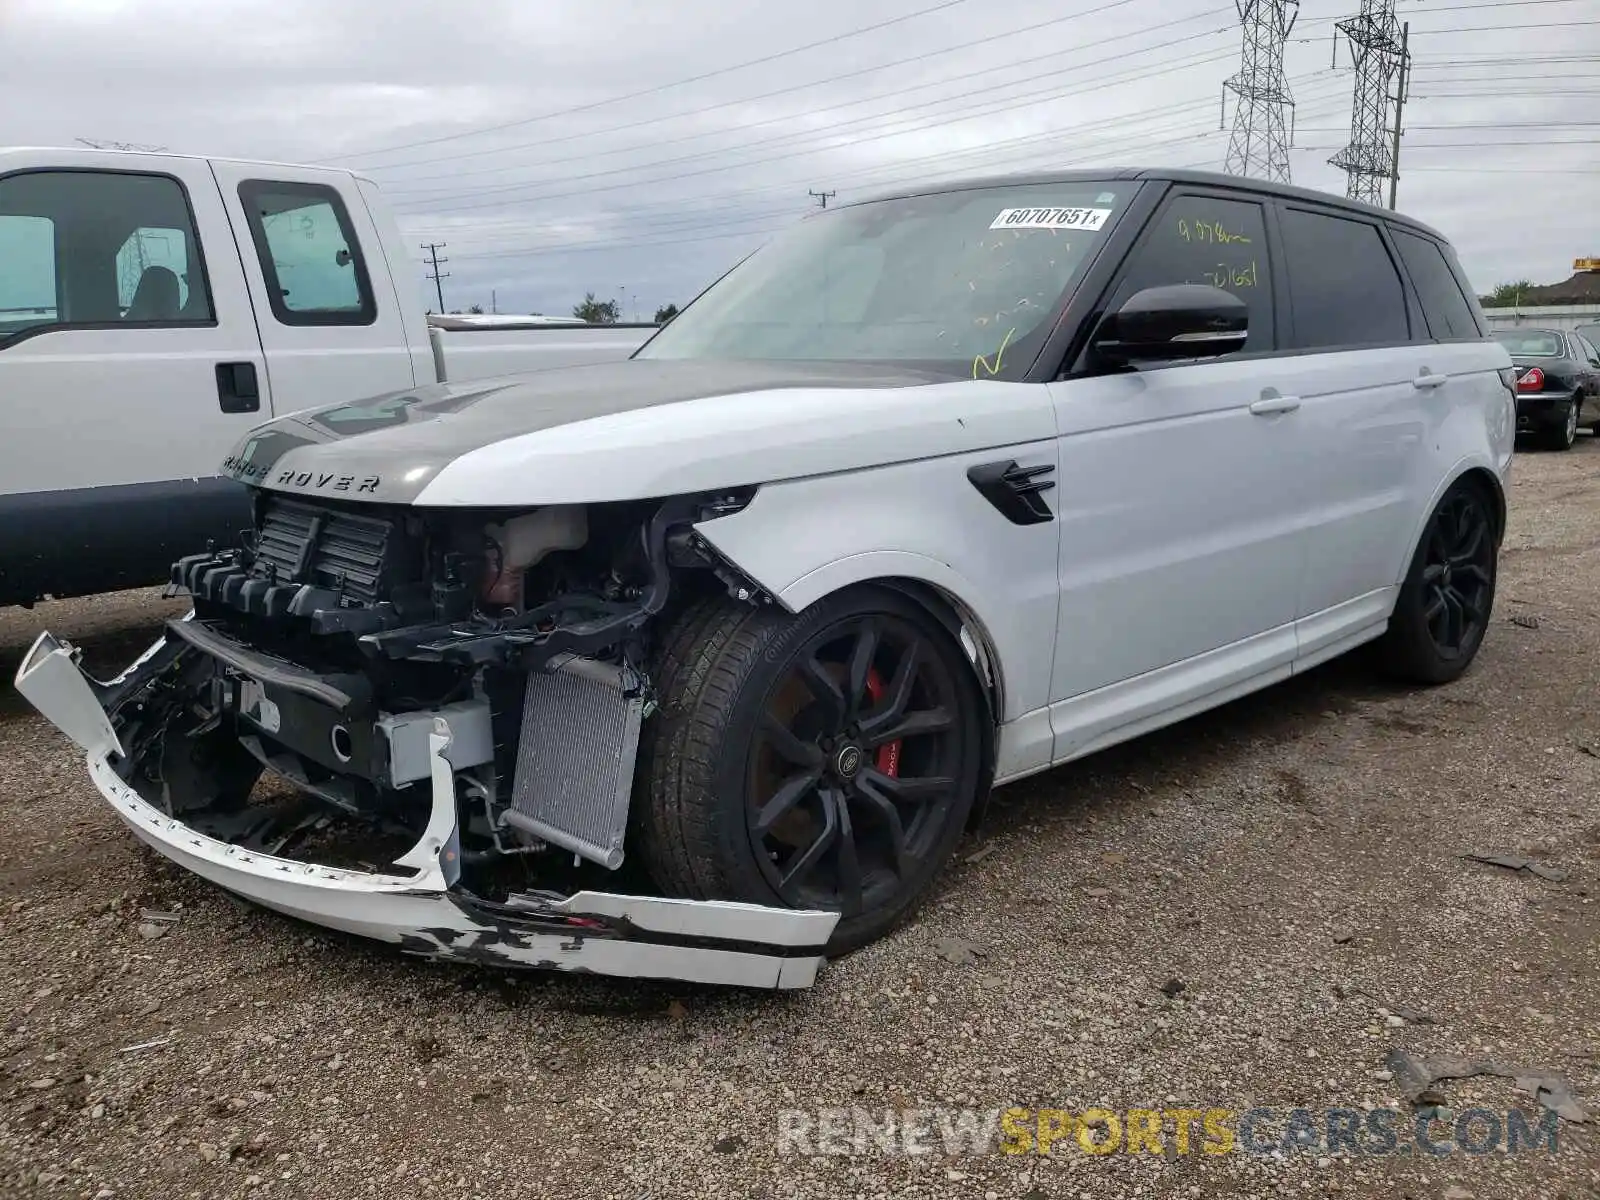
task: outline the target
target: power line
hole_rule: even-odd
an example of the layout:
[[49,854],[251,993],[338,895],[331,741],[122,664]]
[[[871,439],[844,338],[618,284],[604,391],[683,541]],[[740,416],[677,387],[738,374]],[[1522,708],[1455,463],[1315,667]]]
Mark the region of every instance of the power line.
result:
[[442,279],[448,277],[450,273],[440,273],[439,268],[441,264],[450,260],[438,258],[438,250],[446,247],[444,243],[426,243],[421,247],[429,254],[431,265],[431,273],[426,277],[436,283],[436,294],[438,301],[440,314],[446,312],[442,294]]
[[[590,194],[595,192],[663,183],[794,158],[903,135],[914,130],[899,130],[835,140],[831,145],[687,171],[641,180],[635,179],[612,184],[590,185],[578,192],[561,192],[519,197],[530,202]],[[613,170],[564,177],[535,184],[509,185],[503,188],[477,190],[474,195],[490,193],[501,196],[508,192],[520,191],[544,183],[558,184],[583,182],[619,172]],[[492,198],[478,201],[430,208],[432,212],[452,212],[501,205],[505,200]],[[1062,96],[1081,95],[1109,84],[1110,80],[1104,80],[1089,88],[1067,89]],[[1105,58],[1102,62],[1117,61],[1163,47],[1151,47],[1143,50]],[[396,207],[402,209],[413,206],[431,204],[431,201],[401,201],[396,202]],[[1141,78],[1149,78],[1169,72],[1147,70],[1139,73]],[[1027,107],[1032,105],[1013,104],[994,111],[1004,111],[1008,108]],[[975,119],[984,113],[974,112],[961,120]],[[1193,63],[1182,63],[1182,67],[1190,67]],[[1060,131],[1052,131],[1053,136],[1060,136]],[[1175,39],[1173,44],[1189,39]]]
[[[1110,42],[1168,29],[1177,24],[1230,12],[1225,6],[1104,39],[947,77],[943,79],[744,124],[736,132],[789,121],[809,120],[840,109],[897,97],[982,76],[1093,49]],[[827,137],[844,128],[886,118],[895,119],[907,112],[953,103],[964,98],[982,95],[993,96],[994,90],[1010,88],[1042,79],[1061,80],[1063,73],[1060,67],[1011,80],[938,97],[912,105],[900,105],[887,111],[831,123],[824,129],[809,129],[661,161],[680,162],[800,137]],[[428,176],[413,176],[397,182],[408,184],[521,170],[541,170],[553,165],[583,161],[612,154],[635,153],[643,147],[637,144],[551,159]],[[1223,26],[1129,52],[1134,55],[1213,37],[1229,30]],[[719,129],[648,142],[650,149],[726,134],[731,130]],[[1007,98],[1013,100],[1049,94],[1064,94],[1060,89],[1050,89]],[[1104,59],[1070,69],[1067,74],[1083,71],[1108,61]]]
[[[968,108],[952,123],[946,114],[930,114],[927,120],[900,130],[888,130],[869,136],[840,141],[837,132],[852,125],[863,125],[870,130],[907,121],[900,114],[881,114],[841,123],[826,129],[802,131],[759,139],[731,147],[576,174],[476,188],[470,194],[474,196],[501,195],[531,188],[582,182],[713,158],[719,155],[774,146],[801,138],[817,140],[820,144],[764,159],[745,160],[663,178],[680,178],[733,169],[745,165],[824,152],[839,147],[973,120],[996,113],[1036,107],[1039,100],[1052,97],[1060,98],[1082,94],[1086,90],[1069,85],[1010,96]],[[427,203],[423,195],[450,197],[459,192],[453,188],[411,190],[399,187],[388,192],[400,206]],[[1181,37],[1136,51],[1100,59],[1095,66],[1117,61],[1226,32],[1221,29]],[[903,109],[903,114],[944,102],[949,99]],[[1056,71],[1050,75],[1059,81],[1066,72]],[[1093,42],[1079,49],[1093,48]]]
[[962,4],[968,0],[942,0],[937,4],[797,47],[637,91],[483,128],[395,145],[356,154],[355,158],[363,158],[521,127],[541,121],[582,113],[615,104],[659,94],[665,91],[761,65],[894,26]]
[[[907,178],[902,168],[920,162],[935,162],[952,165],[961,160],[982,159],[999,159],[1015,161],[1019,147],[1056,139],[1054,130],[1017,137],[961,151],[949,151],[858,170],[838,176],[841,182],[861,181],[868,186],[877,186],[876,179],[887,174],[896,179]],[[1114,127],[1151,121],[1209,107],[1208,101],[1181,101],[1176,103],[1136,111],[1096,123],[1096,132],[1101,133]],[[454,233],[499,229],[511,234],[524,230],[531,220],[545,226],[559,223],[562,218],[541,216],[494,223],[450,224],[447,228]],[[788,194],[788,185],[775,184],[764,187],[741,189],[699,197],[699,201],[725,204],[742,198],[773,194]],[[1322,94],[1309,97],[1322,102],[1335,95],[1326,88],[1335,79],[1312,79],[1305,87]],[[639,225],[633,214],[661,208],[657,205],[641,209],[626,210],[619,215],[635,228]],[[1148,133],[1160,132],[1160,128],[1144,131],[1128,144],[1138,145]],[[783,211],[763,214],[769,216],[792,214],[794,210],[786,205]],[[687,223],[693,227],[701,227],[703,222],[696,216]],[[1059,155],[1053,149],[1045,151],[1059,165]],[[959,169],[966,173],[973,169],[972,163],[963,163]],[[673,225],[684,225],[679,219],[668,222]],[[1095,154],[1107,152],[1102,146]],[[1118,140],[1127,144],[1128,137]]]
[[[584,253],[688,244],[739,237],[752,237],[775,231],[783,226],[778,225],[755,229],[731,229],[727,232],[661,240],[624,240],[585,245],[543,245],[486,251],[462,257],[482,258],[527,257],[548,254]],[[1122,138],[1079,157],[1063,159],[1051,152],[1052,166],[1064,168],[1101,159],[1108,150],[1119,153],[1118,146],[1137,146],[1147,149],[1177,145],[1192,145],[1197,135],[1190,127],[1181,133],[1152,142],[1144,138]],[[902,173],[898,179],[880,182],[875,187],[891,187],[898,182],[922,181],[931,182],[940,176],[906,175]],[[721,222],[704,225],[704,229],[716,229],[735,223],[741,226],[763,218],[747,217],[734,222]],[[1200,136],[1219,136],[1218,130],[1203,131]],[[1206,102],[1189,102],[1186,107],[1206,106]],[[948,155],[928,156],[944,160]],[[958,173],[969,174],[969,168],[963,168]]]
[[[675,113],[664,114],[598,130],[588,130],[509,147],[497,147],[451,155],[387,164],[369,169],[384,170],[425,163],[442,162],[502,153],[575,140],[588,140],[611,133],[624,131],[743,105],[925,61],[948,54],[969,52],[973,48],[1069,21],[1078,20],[1130,4],[1136,0],[1111,0],[1098,7],[975,39],[969,39],[957,45],[797,84],[750,96],[745,96]],[[995,69],[1018,65],[1014,62]]]

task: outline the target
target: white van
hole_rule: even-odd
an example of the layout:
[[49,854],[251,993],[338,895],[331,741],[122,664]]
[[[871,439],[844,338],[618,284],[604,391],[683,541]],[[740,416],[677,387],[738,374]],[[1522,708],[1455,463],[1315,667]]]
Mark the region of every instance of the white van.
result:
[[244,488],[216,474],[228,449],[254,424],[312,406],[350,401],[448,379],[456,381],[628,356],[655,327],[449,322],[431,330],[418,288],[419,276],[375,183],[349,171],[181,156],[85,150],[0,148],[0,605],[160,582],[175,557],[211,540],[225,541],[252,522]]

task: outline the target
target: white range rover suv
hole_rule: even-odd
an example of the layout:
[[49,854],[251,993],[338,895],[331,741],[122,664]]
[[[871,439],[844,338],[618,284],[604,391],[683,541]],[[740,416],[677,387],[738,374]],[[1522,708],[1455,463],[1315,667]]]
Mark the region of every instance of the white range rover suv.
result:
[[172,580],[194,609],[114,681],[82,675],[73,649],[43,634],[18,673],[18,689],[86,751],[90,777],[124,822],[164,855],[260,904],[427,954],[487,962],[767,986],[806,986],[822,960],[887,933],[926,891],[992,788],[1152,730],[1372,642],[1380,666],[1422,684],[1449,681],[1468,667],[1490,621],[1514,432],[1514,376],[1444,238],[1405,217],[1309,191],[1199,173],[1114,170],[967,181],[826,210],[736,265],[627,361],[415,390],[282,418],[255,429],[223,466],[252,491],[255,527],[174,565]]

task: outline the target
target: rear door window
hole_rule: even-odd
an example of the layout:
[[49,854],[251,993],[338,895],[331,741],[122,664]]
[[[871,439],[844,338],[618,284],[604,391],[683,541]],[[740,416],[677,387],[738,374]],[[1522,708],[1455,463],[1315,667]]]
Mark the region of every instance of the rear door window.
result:
[[252,180],[241,184],[239,190],[276,320],[285,325],[369,325],[376,320],[376,309],[365,263],[344,202],[335,189],[317,184]]
[[1406,344],[1411,338],[1405,293],[1398,271],[1375,223],[1285,206],[1280,224],[1289,283],[1296,349],[1327,349]]
[[1391,229],[1395,242],[1421,303],[1429,331],[1435,340],[1477,339],[1480,335],[1471,309],[1439,247],[1432,241],[1399,229]]

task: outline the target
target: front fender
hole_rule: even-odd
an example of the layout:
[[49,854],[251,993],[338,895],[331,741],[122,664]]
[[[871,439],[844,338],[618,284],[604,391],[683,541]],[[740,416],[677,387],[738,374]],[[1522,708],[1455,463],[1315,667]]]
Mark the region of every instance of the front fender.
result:
[[1012,524],[965,478],[968,467],[998,459],[1055,463],[1054,440],[761,487],[751,504],[738,513],[704,522],[696,529],[725,559],[791,611],[798,611],[844,587],[875,580],[914,580],[948,597],[970,618],[998,676],[1002,723],[1046,705],[1057,632],[1059,524],[1055,521],[1023,526]]

